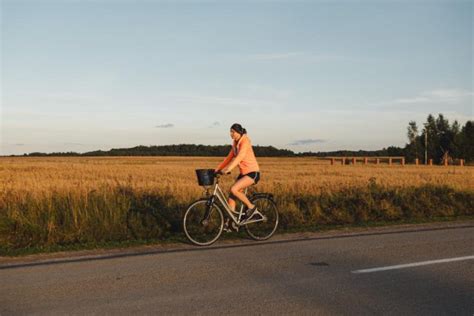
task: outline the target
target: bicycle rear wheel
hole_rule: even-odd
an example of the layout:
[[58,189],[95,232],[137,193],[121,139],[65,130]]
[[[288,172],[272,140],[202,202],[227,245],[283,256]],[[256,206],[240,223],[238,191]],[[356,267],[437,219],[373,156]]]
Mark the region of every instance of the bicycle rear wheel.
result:
[[251,199],[252,203],[256,205],[258,210],[264,217],[263,221],[256,222],[245,225],[246,233],[253,239],[259,241],[265,240],[270,238],[275,232],[278,226],[279,220],[279,216],[277,207],[274,201],[267,197],[255,197],[257,198]]
[[189,241],[196,245],[203,246],[211,245],[213,243],[218,240],[223,230],[224,219],[221,209],[214,203],[209,207],[207,206],[208,202],[208,199],[201,199],[191,204],[186,211],[183,218],[183,227],[185,234]]

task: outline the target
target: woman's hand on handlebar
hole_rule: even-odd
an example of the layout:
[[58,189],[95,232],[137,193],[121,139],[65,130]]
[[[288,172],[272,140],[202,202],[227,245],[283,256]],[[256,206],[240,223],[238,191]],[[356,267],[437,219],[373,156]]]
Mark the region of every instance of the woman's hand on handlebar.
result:
[[231,172],[227,167],[225,168],[224,168],[221,170],[222,174],[227,175],[231,174]]
[[229,171],[225,168],[220,170],[215,170],[215,174],[218,175],[226,175],[230,174],[230,171]]

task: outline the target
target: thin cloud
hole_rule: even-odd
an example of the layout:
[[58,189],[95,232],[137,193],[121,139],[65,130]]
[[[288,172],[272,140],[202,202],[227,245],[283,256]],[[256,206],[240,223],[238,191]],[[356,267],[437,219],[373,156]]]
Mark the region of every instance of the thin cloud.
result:
[[283,89],[280,87],[274,87],[270,85],[255,84],[251,84],[246,87],[247,92],[254,97],[262,99],[275,100],[284,100],[282,101],[288,100],[293,93],[293,91],[287,89]]
[[345,57],[339,55],[327,54],[318,54],[307,52],[284,52],[280,53],[271,53],[253,54],[248,56],[249,60],[262,61],[267,61],[290,60],[296,60],[308,62],[322,62],[326,61],[346,59]]
[[212,123],[209,127],[209,128],[213,128],[221,126],[220,122],[216,121]]
[[257,60],[279,60],[292,58],[297,57],[304,55],[304,53],[300,52],[288,52],[284,53],[273,53],[257,54],[249,55],[250,59]]
[[303,139],[301,140],[296,140],[288,145],[296,146],[303,145],[309,145],[313,144],[322,143],[326,142],[326,140],[320,139]]
[[418,94],[418,95],[406,98],[399,98],[392,100],[382,102],[378,103],[383,106],[404,105],[413,105],[431,103],[457,103],[473,97],[474,93],[470,91],[458,89],[439,89],[437,90],[425,91]]
[[240,107],[253,108],[258,105],[260,107],[265,107],[269,108],[279,105],[275,102],[270,100],[263,99],[241,98],[230,97],[212,96],[188,95],[180,95],[178,96],[170,96],[171,100],[175,102],[184,103],[189,105],[198,106],[212,106],[221,108],[224,107],[229,108]]
[[155,128],[173,128],[174,126],[174,124],[168,123],[167,124],[163,124],[155,126]]
[[66,145],[81,146],[85,146],[85,144],[79,143],[70,142],[66,142],[62,144]]
[[460,89],[435,89],[437,90],[424,91],[416,95],[409,97],[398,98],[381,102],[370,104],[370,106],[374,106],[379,110],[397,111],[398,112],[403,111],[424,113],[428,111],[435,112],[443,112],[445,113],[449,111],[464,115],[472,115],[472,105],[474,93],[472,91]]

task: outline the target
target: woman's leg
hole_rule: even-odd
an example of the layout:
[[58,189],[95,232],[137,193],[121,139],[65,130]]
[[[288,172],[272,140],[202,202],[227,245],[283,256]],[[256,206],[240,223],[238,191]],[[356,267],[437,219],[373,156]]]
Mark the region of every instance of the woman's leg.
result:
[[231,209],[231,210],[235,211],[236,205],[236,201],[231,197],[228,198],[228,203]]
[[[237,181],[235,183],[231,188],[231,193],[246,205],[248,209],[252,209],[255,205],[251,203],[243,192],[244,189],[254,184],[254,180],[250,177],[249,176],[245,176],[243,177]],[[229,201],[232,200],[233,204],[232,206],[229,202],[229,205],[235,209],[235,202],[233,199],[229,199]]]

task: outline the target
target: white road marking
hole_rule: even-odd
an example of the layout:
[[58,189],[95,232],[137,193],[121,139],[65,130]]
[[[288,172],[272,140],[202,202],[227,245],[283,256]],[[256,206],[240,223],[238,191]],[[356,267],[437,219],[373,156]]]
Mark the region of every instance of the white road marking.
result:
[[468,260],[474,260],[474,255],[470,256],[451,258],[435,260],[434,260],[404,264],[389,266],[383,267],[379,267],[367,269],[357,270],[351,272],[353,273],[368,273],[382,271],[406,268],[427,265],[441,263],[445,263],[450,262]]

